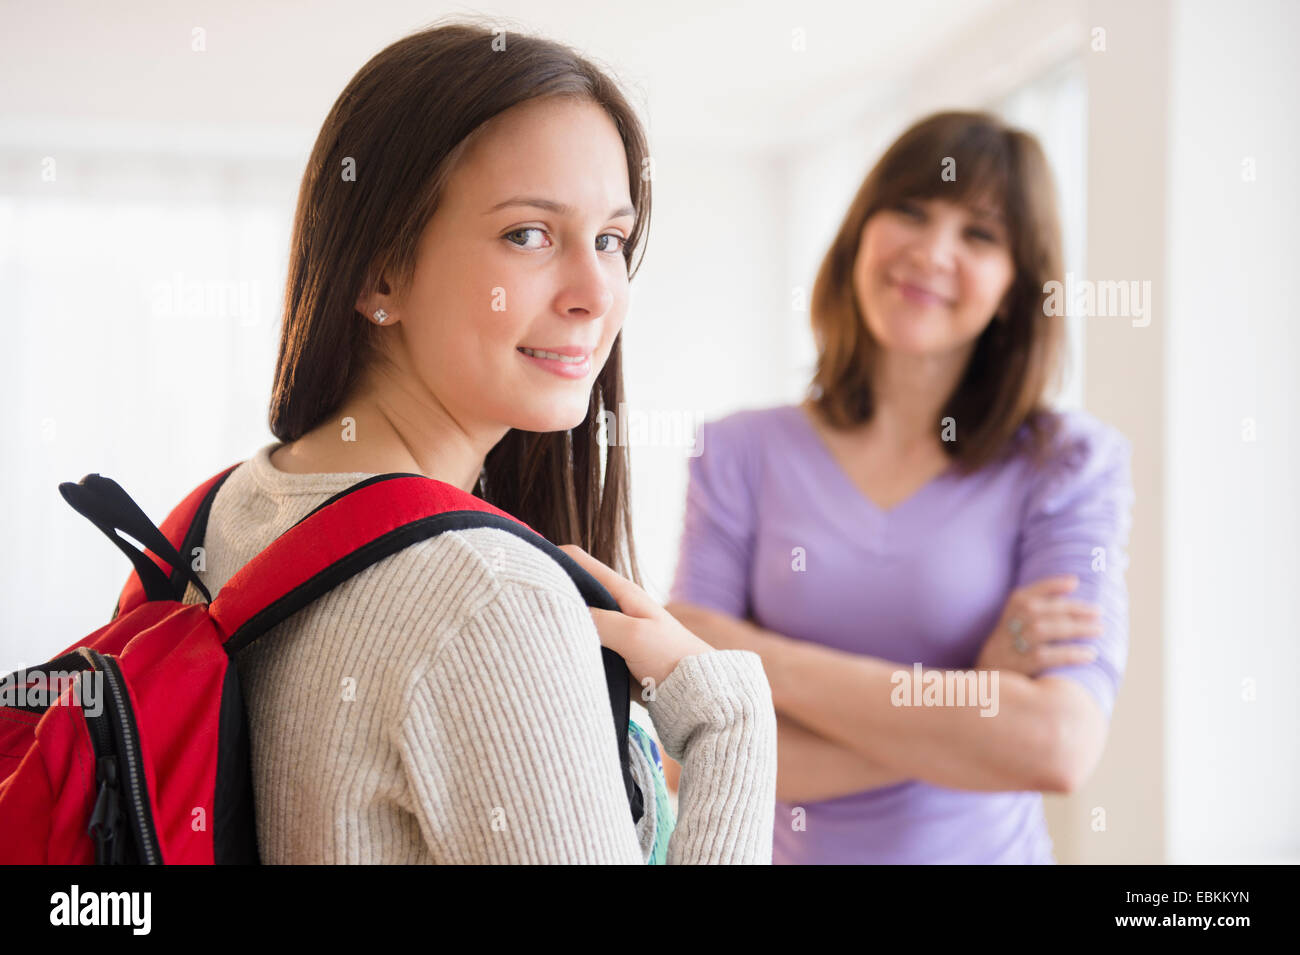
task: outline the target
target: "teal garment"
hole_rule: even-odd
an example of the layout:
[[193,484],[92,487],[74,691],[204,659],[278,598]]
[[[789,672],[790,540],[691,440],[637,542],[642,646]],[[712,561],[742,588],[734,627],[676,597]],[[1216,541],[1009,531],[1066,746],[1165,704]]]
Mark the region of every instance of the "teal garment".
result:
[[[629,720],[629,744],[638,747],[653,768],[655,837],[647,864],[666,864],[668,844],[675,825],[675,821],[666,785],[661,756],[652,738],[634,721]],[[643,794],[647,801],[649,797]]]

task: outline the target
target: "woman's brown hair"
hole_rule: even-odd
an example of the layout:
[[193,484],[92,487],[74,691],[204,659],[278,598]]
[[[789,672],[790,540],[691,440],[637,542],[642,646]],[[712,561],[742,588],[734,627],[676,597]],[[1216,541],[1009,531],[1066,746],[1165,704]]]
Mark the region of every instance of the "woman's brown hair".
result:
[[[1062,280],[1063,258],[1055,192],[1048,162],[1036,138],[987,113],[950,111],[931,115],[912,125],[888,149],[864,179],[817,274],[811,300],[811,317],[819,354],[810,388],[813,404],[834,427],[847,428],[869,421],[873,413],[872,368],[880,347],[868,330],[853,284],[853,270],[865,224],[872,215],[908,199],[941,198],[963,204],[990,199],[1005,215],[1015,272],[1003,320],[992,319],[977,341],[963,375],[940,414],[956,420],[955,440],[942,442],[945,451],[961,469],[970,472],[1008,451],[1021,427],[1026,425],[1036,457],[1044,456],[1053,428],[1044,403],[1049,387],[1058,383],[1064,346],[1064,318],[1046,311],[1046,282]],[[955,177],[943,177],[944,168],[955,169]]]
[[[323,124],[304,173],[293,226],[284,313],[270,412],[270,430],[281,442],[293,442],[329,418],[345,402],[378,352],[379,328],[358,315],[355,304],[364,284],[386,275],[405,288],[414,276],[419,238],[454,167],[484,123],[514,105],[544,96],[576,97],[601,106],[615,123],[625,148],[635,225],[623,249],[629,279],[635,274],[650,212],[650,183],[642,174],[649,151],[643,126],[613,80],[591,62],[557,42],[469,21],[438,24],[392,43],[366,63],[342,91]],[[476,494],[527,523],[554,543],[575,543],[624,575],[640,582],[631,531],[628,449],[622,442],[609,442],[602,463],[598,439],[603,408],[617,410],[623,400],[620,334],[594,384],[585,421],[568,432],[536,433],[513,429],[487,454]]]

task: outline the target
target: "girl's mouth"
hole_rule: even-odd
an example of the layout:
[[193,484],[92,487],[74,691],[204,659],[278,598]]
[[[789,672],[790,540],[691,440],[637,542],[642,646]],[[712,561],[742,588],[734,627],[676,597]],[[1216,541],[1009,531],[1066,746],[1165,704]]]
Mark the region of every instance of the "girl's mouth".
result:
[[521,346],[516,350],[532,363],[548,371],[569,379],[581,379],[588,375],[591,367],[590,354],[580,355],[565,355],[555,352],[528,348]]

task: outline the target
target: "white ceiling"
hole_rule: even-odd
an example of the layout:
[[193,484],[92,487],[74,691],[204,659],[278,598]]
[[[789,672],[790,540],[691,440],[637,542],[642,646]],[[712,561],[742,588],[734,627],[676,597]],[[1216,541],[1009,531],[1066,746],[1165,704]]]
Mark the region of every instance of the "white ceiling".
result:
[[[645,114],[654,140],[684,138],[743,148],[778,146],[818,135],[885,95],[933,51],[953,43],[969,25],[1006,5],[1006,0],[912,0],[897,2],[812,0],[702,3],[676,0],[641,5],[573,0],[506,0],[488,5],[458,5],[401,0],[361,3],[342,0],[227,0],[207,2],[52,0],[38,4],[2,0],[0,38],[0,136],[11,141],[42,129],[57,135],[98,131],[105,138],[168,141],[167,130],[200,132],[213,139],[249,138],[299,151],[304,136],[312,137],[340,89],[369,56],[402,35],[447,14],[478,13],[563,40],[614,69]],[[192,28],[206,30],[206,53],[190,51]],[[806,52],[792,51],[794,30],[804,30]]]

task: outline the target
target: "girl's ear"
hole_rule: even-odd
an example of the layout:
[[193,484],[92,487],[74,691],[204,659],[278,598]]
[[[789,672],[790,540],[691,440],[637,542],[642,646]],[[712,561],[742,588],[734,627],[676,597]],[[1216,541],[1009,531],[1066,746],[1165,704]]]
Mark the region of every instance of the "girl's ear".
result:
[[357,312],[364,317],[371,319],[377,311],[381,310],[390,315],[394,313],[394,303],[391,297],[392,291],[386,280],[380,275],[377,279],[373,277],[368,277],[358,297],[355,307]]

